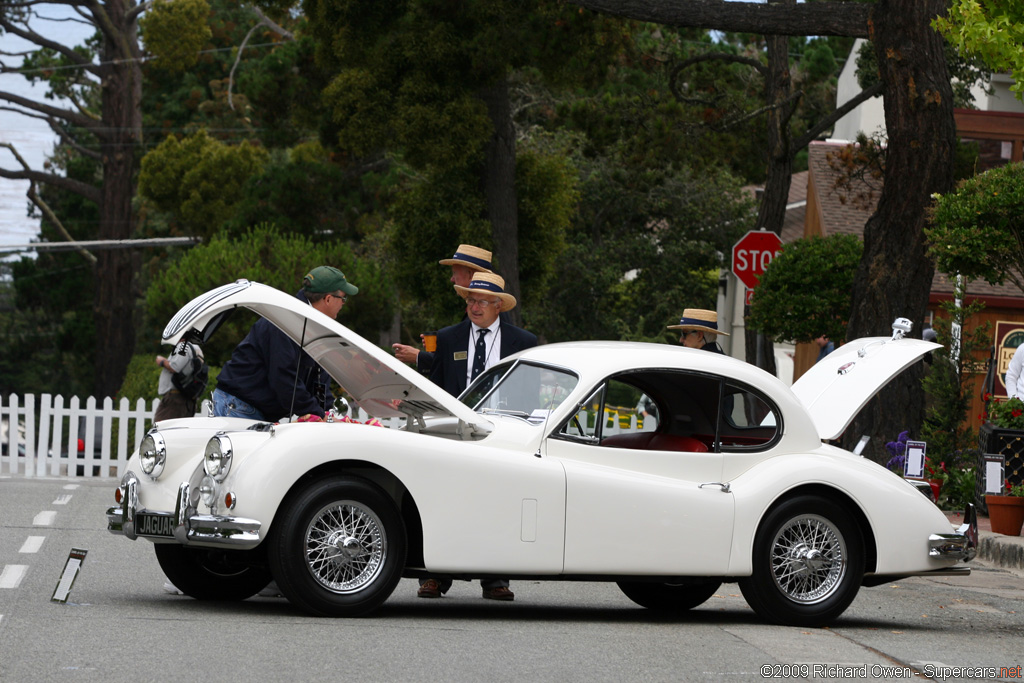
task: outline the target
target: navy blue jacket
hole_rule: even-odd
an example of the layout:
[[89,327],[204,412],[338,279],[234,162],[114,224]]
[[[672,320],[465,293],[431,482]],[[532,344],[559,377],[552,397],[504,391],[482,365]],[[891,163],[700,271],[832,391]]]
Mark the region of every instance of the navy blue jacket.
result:
[[[266,319],[260,318],[233,352],[231,358],[223,367],[217,379],[217,388],[252,404],[269,420],[276,420],[293,415],[313,414],[323,417],[328,404],[329,376],[293,341]],[[304,294],[300,291],[296,298],[308,302]],[[296,382],[296,366],[298,366],[298,378]]]
[[[469,335],[472,324],[468,319],[439,331],[437,337],[437,350],[434,356],[429,378],[453,395],[458,396],[467,387],[468,358],[472,355],[468,353]],[[500,340],[499,358],[503,358],[519,351],[536,346],[538,341],[537,337],[532,333],[502,321],[500,325]],[[460,354],[461,358],[457,361],[454,354]]]

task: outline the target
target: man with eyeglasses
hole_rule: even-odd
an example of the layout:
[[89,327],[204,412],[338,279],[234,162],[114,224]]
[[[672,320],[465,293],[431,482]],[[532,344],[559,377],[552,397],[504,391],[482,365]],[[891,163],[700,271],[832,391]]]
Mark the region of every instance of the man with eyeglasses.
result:
[[[439,261],[439,265],[450,266],[451,272],[450,282],[457,286],[467,287],[478,272],[492,273],[492,252],[469,244],[460,244],[453,256]],[[434,353],[407,345],[396,343],[391,345],[396,358],[403,362],[415,364],[418,370],[425,374],[429,374],[434,360]],[[507,314],[499,316],[503,322],[509,322]]]
[[[504,291],[504,278],[493,273],[477,272],[467,286],[455,285],[455,289],[466,301],[466,318],[458,324],[440,330],[437,335],[437,347],[430,373],[430,379],[457,397],[479,375],[497,363],[500,359],[517,352],[537,345],[537,336],[500,319],[499,313],[513,309],[517,304],[515,297]],[[484,599],[507,601],[514,600],[514,594],[509,588],[509,581],[502,579],[481,580],[482,595]],[[424,598],[438,598],[450,588],[452,581],[447,577],[439,576],[421,579],[417,596]]]
[[[260,318],[238,345],[218,376],[213,398],[215,415],[275,421],[295,415],[306,416],[311,420],[322,419],[330,405],[328,389],[330,378],[297,344],[266,319]],[[310,271],[303,279],[303,287],[295,296],[333,320],[338,316],[348,297],[357,293],[359,288],[348,282],[342,271],[330,266],[320,266]]]

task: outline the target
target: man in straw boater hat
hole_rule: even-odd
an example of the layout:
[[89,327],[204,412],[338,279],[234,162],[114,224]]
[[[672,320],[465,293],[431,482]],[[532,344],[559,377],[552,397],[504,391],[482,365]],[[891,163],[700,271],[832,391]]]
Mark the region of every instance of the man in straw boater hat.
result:
[[685,347],[705,350],[724,354],[723,350],[713,337],[719,335],[729,336],[729,334],[718,329],[717,314],[714,310],[696,309],[685,309],[678,325],[671,325],[667,328],[681,330],[679,341]]
[[[480,374],[497,363],[501,359],[514,353],[537,345],[537,337],[531,333],[499,319],[499,313],[513,309],[517,304],[516,297],[504,291],[504,278],[493,273],[477,272],[466,286],[456,284],[455,289],[466,301],[466,318],[459,323],[440,330],[437,335],[437,348],[429,378],[456,397]],[[502,579],[481,580],[483,599],[510,601],[514,599],[514,594],[509,588],[509,581]],[[447,576],[421,578],[418,597],[438,598],[450,588],[452,581]]]
[[[492,273],[492,252],[469,244],[461,244],[452,257],[440,260],[438,264],[451,266],[451,273],[450,282],[461,287],[467,287],[476,273],[481,272]],[[434,353],[427,351],[422,351],[412,346],[396,343],[392,347],[396,357],[402,362],[414,363],[420,372],[429,373],[434,357]],[[507,323],[507,315],[501,319]]]

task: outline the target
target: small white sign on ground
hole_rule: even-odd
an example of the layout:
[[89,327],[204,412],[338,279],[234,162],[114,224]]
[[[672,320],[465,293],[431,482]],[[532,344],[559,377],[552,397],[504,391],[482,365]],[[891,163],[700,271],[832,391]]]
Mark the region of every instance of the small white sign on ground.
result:
[[57,586],[51,599],[51,602],[66,603],[75,579],[77,576],[88,551],[84,549],[72,548]]

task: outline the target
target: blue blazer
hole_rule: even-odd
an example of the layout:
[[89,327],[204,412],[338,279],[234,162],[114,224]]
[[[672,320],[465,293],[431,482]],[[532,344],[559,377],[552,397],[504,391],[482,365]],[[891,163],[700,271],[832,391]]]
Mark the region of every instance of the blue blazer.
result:
[[[442,329],[437,333],[437,348],[431,367],[429,378],[453,395],[458,396],[467,387],[468,361],[470,356],[468,348],[470,332],[472,325],[467,318],[459,323]],[[500,325],[500,340],[499,358],[503,358],[522,350],[536,346],[538,341],[536,335],[503,321]],[[458,360],[454,359],[457,353],[461,356]]]

